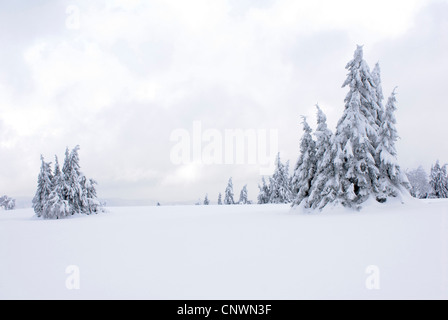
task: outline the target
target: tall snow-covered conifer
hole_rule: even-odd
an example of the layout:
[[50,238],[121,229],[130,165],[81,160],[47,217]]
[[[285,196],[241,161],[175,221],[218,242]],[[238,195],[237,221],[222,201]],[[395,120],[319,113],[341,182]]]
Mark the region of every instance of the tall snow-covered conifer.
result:
[[304,131],[300,145],[300,155],[295,168],[292,179],[292,206],[297,206],[301,204],[303,200],[307,199],[310,191],[315,174],[316,168],[316,144],[312,137],[312,129],[308,124],[305,117],[302,117],[303,131]]
[[218,205],[222,205],[223,204],[222,201],[222,195],[223,194],[219,193],[218,198]]
[[385,202],[388,197],[397,197],[400,193],[409,188],[409,183],[407,178],[398,164],[396,147],[395,146],[395,142],[399,139],[395,125],[396,121],[394,114],[396,110],[396,94],[394,90],[388,100],[379,132],[379,138],[376,153],[377,151],[379,162],[379,190],[377,198],[379,202]]
[[80,170],[79,159],[79,146],[77,146],[70,152],[66,149],[66,156],[62,170],[64,178],[63,185],[64,183],[64,195],[68,201],[70,207],[70,211],[72,215],[76,213],[81,213],[83,208],[82,207],[82,187],[80,183],[81,174]]
[[53,179],[52,190],[49,197],[44,206],[44,218],[51,219],[57,219],[62,218],[70,214],[70,210],[69,206],[68,201],[64,199],[63,192],[63,176],[59,166],[58,158],[55,156],[55,164],[54,175]]
[[349,72],[343,87],[349,86],[349,92],[345,99],[345,110],[338,123],[334,142],[336,146],[336,157],[335,162],[340,184],[338,194],[343,205],[350,207],[357,207],[371,196],[378,194],[378,179],[379,173],[375,159],[376,154],[375,145],[379,139],[378,134],[378,126],[376,122],[376,116],[378,108],[375,96],[374,83],[367,64],[363,59],[363,47],[358,46],[353,59],[346,66]]
[[32,202],[34,211],[38,217],[45,215],[44,208],[49,198],[53,188],[53,176],[50,163],[46,163],[42,155],[41,157],[41,165],[40,172],[38,178],[38,185],[37,190]]
[[339,183],[335,169],[334,161],[336,152],[333,142],[333,134],[328,128],[325,115],[318,105],[316,105],[317,111],[317,128],[314,134],[316,137],[316,158],[317,160],[315,177],[313,181],[306,207],[316,209],[322,209],[327,203],[335,201],[339,187]]

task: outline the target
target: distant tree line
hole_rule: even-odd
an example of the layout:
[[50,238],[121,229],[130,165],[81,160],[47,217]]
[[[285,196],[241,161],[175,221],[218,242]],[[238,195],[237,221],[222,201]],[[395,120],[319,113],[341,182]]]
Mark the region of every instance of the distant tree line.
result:
[[422,166],[421,166],[416,169],[407,171],[407,176],[411,187],[410,192],[412,196],[420,199],[433,198],[433,199],[440,198],[448,198],[448,183],[447,168],[448,164],[441,166],[438,160],[431,168],[429,176],[425,171]]
[[[222,197],[222,193],[219,193],[218,196],[217,204],[220,205],[251,204],[253,203],[248,198],[248,194],[247,185],[244,185],[240,193],[239,200],[235,202],[234,194],[232,177],[228,181],[228,183],[224,193],[224,200]],[[203,201],[199,200],[196,204],[197,205],[210,205],[210,201],[207,193]]]

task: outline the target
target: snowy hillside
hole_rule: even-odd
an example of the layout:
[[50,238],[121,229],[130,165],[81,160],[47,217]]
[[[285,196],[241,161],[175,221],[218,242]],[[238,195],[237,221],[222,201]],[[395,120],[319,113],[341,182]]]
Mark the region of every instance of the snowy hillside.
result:
[[[148,299],[286,299],[339,298],[371,299],[386,298],[448,298],[448,201],[442,200],[413,201],[410,205],[397,204],[379,210],[380,204],[365,208],[362,212],[344,211],[315,215],[309,215],[292,212],[287,205],[135,207],[125,208],[109,208],[107,213],[87,217],[79,216],[61,220],[41,220],[34,217],[31,209],[0,212],[0,299],[36,299],[127,298]],[[72,265],[79,267],[79,290],[68,290],[66,268]],[[366,281],[370,275],[365,272],[370,265],[378,267],[379,290],[367,290]]]

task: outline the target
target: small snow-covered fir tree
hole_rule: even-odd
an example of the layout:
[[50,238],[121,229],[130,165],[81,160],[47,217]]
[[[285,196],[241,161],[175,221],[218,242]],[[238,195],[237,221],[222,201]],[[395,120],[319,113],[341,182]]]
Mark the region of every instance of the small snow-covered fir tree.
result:
[[431,192],[431,187],[428,181],[428,175],[425,171],[421,165],[417,169],[408,171],[406,173],[409,182],[411,187],[410,192],[413,197],[421,199],[425,199],[428,198]]
[[222,195],[223,194],[219,193],[218,198],[218,205],[222,205],[223,204],[222,201]]
[[339,186],[334,162],[336,153],[336,150],[333,143],[333,134],[328,128],[325,115],[318,105],[316,105],[317,111],[317,128],[314,134],[316,137],[316,173],[310,190],[310,194],[305,207],[316,209],[321,209],[326,206],[328,202],[334,202],[336,199]]
[[209,199],[208,198],[208,194],[206,194],[204,200],[203,204],[205,205],[209,205],[210,203]]
[[89,209],[90,213],[93,213],[104,212],[103,206],[99,200],[98,200],[96,188],[95,186],[99,183],[97,181],[93,179],[89,179],[88,182],[90,182],[86,185],[87,191],[87,195],[89,203]]
[[95,186],[97,183],[95,180],[86,178],[84,175],[80,177],[80,181],[82,193],[81,202],[81,213],[87,214],[87,215],[95,213],[99,213],[101,205],[97,197],[97,192]]
[[396,121],[394,114],[396,110],[396,94],[394,90],[388,100],[385,111],[383,120],[380,127],[378,144],[376,152],[377,152],[379,161],[379,188],[377,198],[379,202],[385,202],[388,197],[397,197],[402,192],[409,188],[409,182],[398,164],[397,153],[395,146],[395,142],[399,139],[395,125]]
[[305,117],[302,117],[303,121],[302,120],[304,134],[303,134],[300,145],[300,155],[294,171],[291,183],[292,197],[292,206],[297,206],[301,204],[303,200],[308,198],[312,183],[315,175],[316,167],[316,144],[312,137],[312,129],[308,124]]
[[38,185],[36,193],[33,199],[32,204],[34,210],[37,216],[40,217],[44,215],[44,208],[49,198],[53,188],[53,176],[51,168],[51,163],[45,162],[43,156],[41,156],[41,165],[40,172],[38,178]]
[[233,185],[232,178],[230,178],[228,182],[228,184],[225,191],[224,200],[224,204],[227,205],[231,205],[235,204],[234,198]]
[[280,157],[280,153],[278,153],[276,161],[276,167],[274,173],[270,182],[270,197],[269,202],[278,204],[283,203],[290,203],[292,199],[291,182],[289,175],[289,161],[285,164],[282,163]]
[[441,166],[437,160],[436,164],[431,167],[430,179],[429,183],[431,187],[431,191],[430,198],[448,198],[448,184],[447,169],[447,165]]
[[247,184],[246,186],[245,184],[240,193],[240,197],[238,203],[239,204],[248,204],[248,197]]
[[256,203],[261,204],[266,204],[270,202],[270,196],[271,192],[270,191],[270,187],[266,182],[265,177],[262,177],[262,183],[261,187],[260,184],[258,185],[259,191],[258,198],[257,196],[258,202]]

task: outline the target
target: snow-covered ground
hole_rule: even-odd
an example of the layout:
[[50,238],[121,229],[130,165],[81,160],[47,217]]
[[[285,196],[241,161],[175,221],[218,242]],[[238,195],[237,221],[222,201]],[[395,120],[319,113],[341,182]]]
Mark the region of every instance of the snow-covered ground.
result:
[[[33,217],[33,210],[26,209],[0,213],[0,299],[7,299],[211,299],[324,299],[328,298],[385,299],[448,298],[448,200],[414,201],[405,205],[399,203],[387,206],[375,205],[358,212],[338,210],[316,215],[309,215],[293,211],[286,205],[134,207],[108,208],[109,212],[95,216],[77,216],[65,220],[45,221]],[[72,265],[79,267],[79,290],[69,290],[66,286],[67,279],[74,279],[75,273],[66,273],[66,268]],[[368,290],[366,282],[379,284],[379,290]],[[372,273],[365,273],[368,266],[375,266]]]

